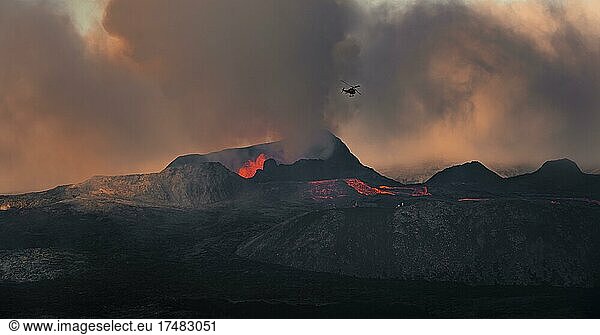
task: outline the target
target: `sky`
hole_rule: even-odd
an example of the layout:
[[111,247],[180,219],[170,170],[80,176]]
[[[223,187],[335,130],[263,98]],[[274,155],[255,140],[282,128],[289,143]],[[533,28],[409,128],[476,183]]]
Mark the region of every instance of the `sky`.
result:
[[[313,129],[328,128],[343,139],[364,164],[379,168],[443,161],[448,162],[481,161],[487,164],[539,164],[548,159],[569,157],[584,167],[600,165],[600,2],[594,1],[501,1],[315,0],[293,1],[263,0],[80,0],[6,0],[0,2],[0,190],[0,194],[40,190],[85,180],[93,175],[159,171],[179,154],[207,152],[290,137],[301,138]],[[360,83],[363,94],[350,99],[340,93],[340,79]]]

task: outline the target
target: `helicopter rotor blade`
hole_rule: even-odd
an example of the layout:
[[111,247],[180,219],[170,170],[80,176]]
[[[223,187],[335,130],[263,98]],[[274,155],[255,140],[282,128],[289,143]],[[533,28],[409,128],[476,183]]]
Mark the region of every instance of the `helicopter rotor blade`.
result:
[[354,90],[360,95],[362,95],[362,93],[356,89]]
[[352,88],[358,88],[361,86],[359,85],[356,85],[352,86]]
[[348,86],[352,87],[352,85],[347,82],[343,80],[340,80],[341,82]]

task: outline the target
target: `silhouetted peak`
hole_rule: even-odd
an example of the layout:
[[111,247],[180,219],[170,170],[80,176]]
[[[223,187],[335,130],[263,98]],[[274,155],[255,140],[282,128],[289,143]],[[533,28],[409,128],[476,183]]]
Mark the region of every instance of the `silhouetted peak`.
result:
[[278,163],[274,159],[270,158],[265,161],[263,166],[263,170],[269,172],[267,171],[271,171],[277,168]]
[[535,174],[552,177],[555,177],[571,175],[579,175],[584,174],[575,162],[568,159],[564,158],[562,159],[546,161],[535,173]]
[[450,167],[438,172],[427,181],[428,184],[442,184],[465,183],[481,184],[482,183],[496,183],[502,180],[502,178],[494,172],[489,169],[481,163],[477,161],[474,161]]

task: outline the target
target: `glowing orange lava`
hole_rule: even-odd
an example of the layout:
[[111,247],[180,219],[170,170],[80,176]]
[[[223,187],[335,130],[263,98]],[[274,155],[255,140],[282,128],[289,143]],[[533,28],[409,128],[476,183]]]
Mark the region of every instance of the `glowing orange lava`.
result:
[[343,179],[319,180],[307,182],[310,186],[309,191],[313,199],[333,199],[350,195],[341,186],[345,184],[361,195],[367,196],[380,195],[403,196],[411,196],[415,197],[432,195],[428,191],[427,187],[423,185],[421,186],[394,186],[382,185],[374,187],[357,178],[347,178]]
[[395,195],[394,193],[389,191],[383,190],[379,188],[375,188],[370,186],[364,182],[358,179],[354,178],[350,178],[348,179],[344,179],[347,185],[353,188],[359,193],[363,195],[371,195],[380,194]]
[[238,173],[241,177],[247,178],[251,178],[255,175],[257,170],[262,170],[264,165],[264,163],[267,159],[265,155],[261,153],[255,160],[249,160],[247,161],[239,168]]

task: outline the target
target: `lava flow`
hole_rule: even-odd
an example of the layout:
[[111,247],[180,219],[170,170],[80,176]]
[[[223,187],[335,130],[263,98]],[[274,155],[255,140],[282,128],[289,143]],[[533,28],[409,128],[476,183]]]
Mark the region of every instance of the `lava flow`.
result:
[[402,195],[407,195],[415,197],[425,196],[429,196],[432,194],[428,192],[427,186],[403,186],[405,187],[398,186],[394,186],[380,185],[378,190],[386,190],[388,193],[385,194]]
[[265,154],[261,154],[254,160],[249,160],[245,162],[244,163],[238,170],[238,174],[242,177],[247,178],[251,178],[255,175],[257,170],[261,169],[262,171],[265,162],[267,158],[266,158]]
[[375,188],[370,186],[361,180],[354,178],[350,178],[348,179],[344,179],[347,185],[353,188],[359,193],[363,195],[371,195],[380,194],[395,195],[394,193],[380,188]]

